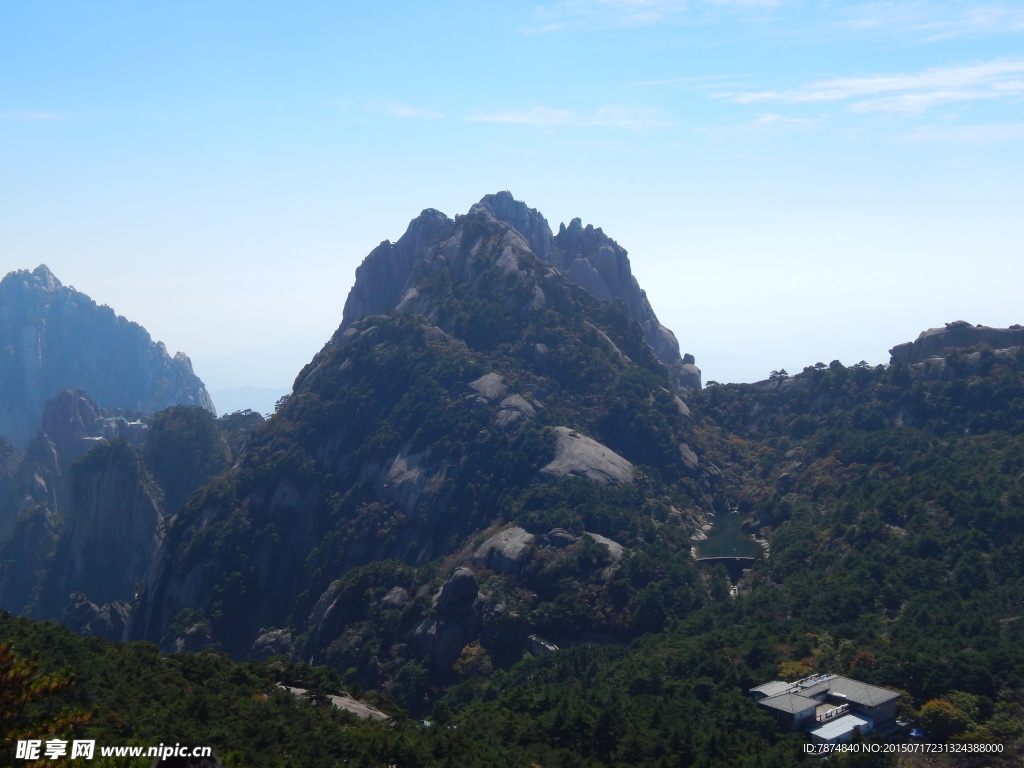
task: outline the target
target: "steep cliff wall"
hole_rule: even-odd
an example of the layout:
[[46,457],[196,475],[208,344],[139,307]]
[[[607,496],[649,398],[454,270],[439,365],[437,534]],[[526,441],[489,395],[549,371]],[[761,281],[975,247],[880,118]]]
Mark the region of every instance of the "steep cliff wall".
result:
[[9,273],[0,284],[0,434],[7,436],[15,445],[23,448],[37,431],[46,401],[64,389],[84,389],[101,407],[151,413],[175,404],[199,405],[213,412],[214,406],[201,380],[194,374],[190,360],[180,352],[171,357],[162,342],[154,342],[144,328],[115,314],[109,307],[99,306],[87,296],[61,284],[44,264],[30,272],[25,270]]

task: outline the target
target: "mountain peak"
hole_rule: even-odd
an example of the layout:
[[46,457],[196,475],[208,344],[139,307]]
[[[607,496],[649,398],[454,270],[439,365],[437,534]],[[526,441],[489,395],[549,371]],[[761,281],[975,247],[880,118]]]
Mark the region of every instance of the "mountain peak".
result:
[[530,208],[523,202],[515,200],[512,194],[506,190],[497,193],[484,196],[478,204],[495,218],[507,224],[524,236],[535,256],[545,261],[549,261],[552,244],[552,233],[547,221],[536,209]]
[[44,284],[48,289],[53,290],[62,287],[62,284],[45,264],[41,264],[33,270],[31,274]]
[[[515,199],[508,190],[484,196],[466,215],[452,220],[437,210],[427,209],[411,222],[405,234],[394,245],[387,240],[367,256],[356,272],[356,281],[346,301],[341,328],[342,332],[361,318],[394,310],[413,312],[435,322],[438,297],[431,298],[423,283],[438,284],[428,275],[446,275],[445,279],[461,279],[468,263],[464,247],[475,253],[480,246],[479,232],[471,233],[467,227],[486,224],[493,242],[508,253],[498,261],[524,279],[532,280],[527,262],[519,263],[517,255],[525,246],[538,260],[555,268],[567,280],[603,302],[621,302],[630,318],[640,324],[644,339],[667,370],[676,389],[701,388],[700,369],[682,359],[675,335],[659,322],[647,298],[632,275],[626,251],[602,231],[575,218],[554,237],[546,219],[538,211]],[[544,306],[544,301],[538,296],[534,307]]]

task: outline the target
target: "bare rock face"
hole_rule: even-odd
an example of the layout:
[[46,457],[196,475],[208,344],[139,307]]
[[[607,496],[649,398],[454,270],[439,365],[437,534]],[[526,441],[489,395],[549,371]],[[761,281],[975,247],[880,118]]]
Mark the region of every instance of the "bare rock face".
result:
[[588,225],[584,227],[577,217],[568,226],[562,225],[555,239],[551,262],[573,282],[579,285],[598,298],[607,301],[622,301],[628,315],[640,324],[645,340],[668,370],[673,383],[678,389],[701,388],[700,371],[695,365],[691,354],[685,359],[680,357],[679,345],[674,333],[659,322],[646,295],[632,274],[627,252],[599,228]]
[[214,406],[203,384],[194,373],[189,359],[181,352],[171,358],[162,342],[154,342],[144,328],[117,315],[109,307],[97,305],[87,296],[61,284],[44,264],[31,272],[24,270],[9,273],[0,284],[0,434],[7,435],[15,445],[23,448],[37,431],[46,401],[64,389],[84,389],[102,408],[131,410],[149,414],[176,404],[199,405],[213,412]]
[[477,580],[471,569],[461,566],[455,570],[441,589],[435,599],[435,607],[439,616],[425,619],[414,629],[414,635],[423,655],[429,657],[433,671],[442,672],[450,669],[464,647],[478,637],[482,626],[482,618],[477,599],[479,591]]
[[405,446],[384,467],[378,470],[376,465],[368,464],[364,474],[368,479],[372,479],[379,494],[393,503],[407,515],[416,516],[424,513],[423,499],[433,499],[441,490],[450,468],[448,461],[441,459],[429,462],[423,453],[412,453],[409,446]]
[[477,580],[472,570],[466,567],[460,567],[455,570],[441,589],[436,600],[436,607],[439,612],[449,615],[457,616],[472,612],[479,590]]
[[[121,593],[89,594],[88,598],[98,598],[100,608],[79,593],[80,600],[68,602],[68,596],[85,588],[71,580],[60,580],[55,592],[43,586],[69,567],[67,541],[58,552],[59,542],[71,535],[76,505],[85,500],[74,495],[90,483],[71,486],[75,477],[80,480],[92,470],[105,471],[99,464],[75,464],[94,448],[107,449],[108,441],[120,439],[125,449],[131,452],[145,440],[149,426],[141,421],[130,422],[105,411],[82,391],[63,391],[46,403],[39,431],[29,444],[14,476],[8,482],[10,490],[0,501],[0,577],[0,608],[46,617],[66,615],[68,623],[80,631],[108,637],[125,623],[116,621],[117,606],[133,600],[134,586],[144,571],[147,549],[130,550],[137,542],[106,541],[106,553],[117,552],[110,570],[115,572],[128,561],[135,561],[133,581],[123,583]],[[116,494],[106,501],[94,498],[94,505],[116,515],[121,498]],[[98,554],[85,556],[94,572],[108,570]],[[95,608],[93,618],[86,616],[89,604]],[[114,490],[111,485],[105,485],[103,493]],[[101,529],[108,523],[98,522]]]
[[122,640],[126,629],[131,605],[126,601],[116,601],[97,606],[80,593],[73,593],[70,597],[64,623],[82,635],[100,637],[114,642]]
[[474,553],[474,563],[482,568],[486,568],[501,574],[515,574],[520,571],[536,538],[518,525],[507,529],[496,534],[483,543]]
[[957,349],[948,357],[931,357],[910,366],[923,380],[951,381],[958,378],[988,375],[994,365],[1009,370],[1024,370],[1024,346],[1014,346],[1003,349],[992,349],[984,351],[977,349],[957,355]]
[[890,350],[891,363],[916,364],[938,355],[947,350],[966,348],[984,344],[996,350],[1024,345],[1024,327],[1017,325],[1006,328],[993,328],[979,325],[973,326],[963,320],[945,324],[945,328],[933,328],[922,332],[915,341],[898,345]]
[[541,469],[542,474],[552,477],[574,476],[585,477],[601,485],[617,485],[633,481],[634,468],[631,463],[604,445],[567,427],[561,426],[553,428],[556,438],[556,455],[554,460]]
[[343,315],[342,330],[363,317],[385,313],[398,305],[407,289],[407,284],[417,263],[427,249],[448,237],[454,228],[454,222],[442,213],[433,209],[426,209],[409,226],[405,234],[395,243],[385,240],[366,257],[356,272],[356,280],[347,300]]
[[280,655],[288,656],[292,653],[294,642],[291,632],[285,629],[271,629],[262,633],[253,644],[252,653],[253,658],[265,660]]
[[70,505],[61,532],[54,564],[48,573],[34,614],[39,618],[57,616],[66,603],[69,594],[79,592],[96,604],[132,601],[137,584],[142,581],[163,534],[158,490],[149,478],[138,451],[126,442],[117,441],[99,445],[74,467],[71,477]]
[[687,472],[691,474],[696,474],[699,464],[699,457],[686,442],[679,445],[680,453],[683,465]]
[[472,382],[468,386],[475,391],[485,402],[492,402],[503,396],[508,389],[502,378],[497,374],[492,372],[487,374]]

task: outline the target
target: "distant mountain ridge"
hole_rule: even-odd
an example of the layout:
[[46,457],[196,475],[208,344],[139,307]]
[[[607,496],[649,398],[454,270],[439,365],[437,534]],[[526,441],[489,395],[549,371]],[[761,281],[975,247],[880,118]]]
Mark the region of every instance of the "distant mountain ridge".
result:
[[90,297],[62,284],[44,264],[35,269],[10,272],[0,282],[0,432],[20,448],[26,445],[38,429],[46,401],[64,389],[85,390],[102,408],[127,410],[150,414],[173,405],[197,405],[215,413],[214,405],[202,381],[195,375],[190,359],[180,351],[172,357],[162,342],[154,342],[145,328],[116,314],[110,307],[97,305]]

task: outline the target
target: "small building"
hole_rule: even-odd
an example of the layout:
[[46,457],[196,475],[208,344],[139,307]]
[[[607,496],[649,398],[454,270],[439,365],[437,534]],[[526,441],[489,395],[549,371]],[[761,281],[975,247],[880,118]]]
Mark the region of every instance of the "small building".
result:
[[901,695],[897,692],[837,675],[816,674],[794,682],[774,681],[750,689],[749,694],[788,730],[807,732],[815,743],[838,743],[849,741],[857,731],[863,735],[872,732],[877,725],[885,725],[896,718],[896,703]]
[[870,719],[857,714],[847,714],[835,719],[831,720],[807,732],[814,744],[823,744],[844,743],[850,741],[856,731],[865,736],[873,730],[873,724]]

